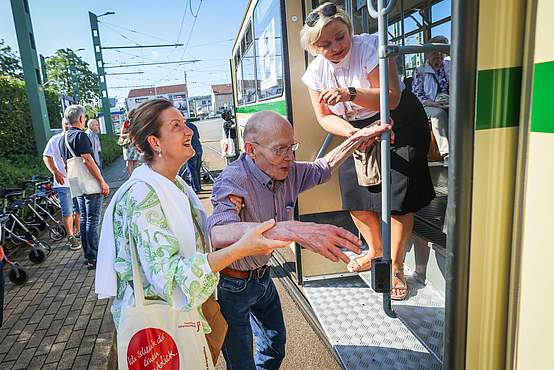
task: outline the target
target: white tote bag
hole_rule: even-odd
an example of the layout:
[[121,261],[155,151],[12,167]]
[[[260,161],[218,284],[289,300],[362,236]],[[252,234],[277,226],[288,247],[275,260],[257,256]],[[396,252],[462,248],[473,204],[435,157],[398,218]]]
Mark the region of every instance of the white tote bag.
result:
[[145,300],[142,277],[139,268],[136,248],[131,238],[129,238],[131,253],[135,305],[122,310],[117,336],[118,362],[120,370],[126,369],[187,370],[210,370],[214,368],[198,311],[194,309],[187,312],[175,309],[163,301]]
[[225,138],[220,140],[221,151],[221,155],[223,158],[227,157],[231,157],[235,155],[235,147],[234,140],[231,138]]
[[83,195],[92,194],[100,194],[102,191],[98,181],[90,172],[86,166],[82,157],[76,155],[75,153],[69,145],[66,132],[64,136],[65,144],[72,155],[72,158],[67,159],[67,176],[72,198]]

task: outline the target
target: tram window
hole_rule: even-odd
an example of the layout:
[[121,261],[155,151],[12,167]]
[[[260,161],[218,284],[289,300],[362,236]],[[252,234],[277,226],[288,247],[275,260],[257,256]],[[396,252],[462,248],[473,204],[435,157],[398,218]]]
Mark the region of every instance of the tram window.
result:
[[[404,56],[405,60],[405,77],[409,77],[413,75],[414,69],[424,64],[424,56],[423,52],[418,54],[409,54]],[[405,38],[405,44],[410,45],[423,44],[424,42],[423,35],[423,31],[421,31]]]
[[421,28],[423,24],[424,23],[421,15],[419,11],[415,11],[406,16],[404,20],[404,31],[405,33],[409,33],[413,31]]
[[451,16],[451,0],[444,0],[434,4],[431,8],[431,19],[433,23],[434,23],[443,19]]
[[238,105],[242,105],[244,104],[243,93],[243,82],[242,65],[242,61],[239,61],[236,65],[236,79],[237,99]]
[[242,83],[244,103],[248,104],[256,101],[255,71],[254,58],[254,47],[251,46],[246,52],[243,56],[241,63],[243,75],[242,76]]
[[449,20],[449,22],[441,24],[432,28],[431,31],[431,37],[432,37],[440,35],[445,36],[450,40],[451,40],[451,23]]
[[269,99],[274,97],[281,96],[283,91],[283,61],[281,22],[280,2],[273,0],[263,0],[258,2],[254,11],[254,25],[256,44],[256,61],[257,83],[257,91],[259,100]]

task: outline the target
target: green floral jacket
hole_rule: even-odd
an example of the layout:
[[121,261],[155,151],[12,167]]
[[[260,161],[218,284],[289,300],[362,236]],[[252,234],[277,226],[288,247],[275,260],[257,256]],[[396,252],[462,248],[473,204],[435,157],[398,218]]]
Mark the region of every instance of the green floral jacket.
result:
[[[116,253],[115,269],[117,274],[117,295],[114,299],[111,310],[116,327],[118,327],[122,308],[134,305],[133,290],[130,284],[132,277],[131,255],[127,239],[129,234],[133,239],[139,253],[139,262],[142,268],[145,294],[145,299],[161,299],[183,310],[197,309],[202,319],[205,332],[209,334],[211,330],[201,311],[201,304],[215,291],[220,276],[212,272],[207,260],[207,255],[199,252],[188,258],[179,255],[179,242],[169,227],[166,216],[161,209],[160,202],[153,188],[141,181],[132,186],[121,198],[115,208],[113,218]],[[173,292],[178,287],[183,297],[174,302]],[[192,208],[193,214],[200,221],[199,215],[203,210]],[[197,250],[202,246],[200,236],[196,233]],[[183,188],[177,183],[180,189],[184,192]]]

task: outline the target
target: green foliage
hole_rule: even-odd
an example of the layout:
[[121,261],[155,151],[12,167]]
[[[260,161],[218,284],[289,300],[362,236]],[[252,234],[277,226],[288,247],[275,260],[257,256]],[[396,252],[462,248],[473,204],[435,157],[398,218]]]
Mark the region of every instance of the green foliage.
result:
[[102,158],[103,162],[105,168],[115,161],[118,157],[122,156],[122,148],[117,144],[118,136],[114,135],[103,134],[99,136],[102,149]]
[[55,87],[57,91],[69,96],[74,96],[70,70],[73,66],[75,73],[76,81],[78,86],[80,98],[80,103],[84,105],[96,105],[99,97],[98,76],[89,69],[89,64],[70,49],[60,49],[55,52],[54,56],[47,58],[46,65],[48,79],[52,81],[50,85]]
[[61,128],[61,119],[63,113],[61,109],[61,103],[59,93],[55,89],[48,87],[44,91],[48,114],[51,129],[52,128]]
[[9,76],[21,79],[23,78],[22,68],[20,63],[20,59],[11,48],[9,45],[5,45],[4,39],[0,39],[0,74]]
[[25,84],[21,80],[0,75],[0,157],[2,160],[12,153],[27,154],[35,154],[35,145],[31,122],[31,118],[28,101],[24,88]]
[[50,175],[50,174],[43,162],[41,157],[37,155],[28,155],[14,154],[8,157],[2,157],[0,164],[0,187],[7,187],[20,185],[22,181],[30,179],[34,175]]

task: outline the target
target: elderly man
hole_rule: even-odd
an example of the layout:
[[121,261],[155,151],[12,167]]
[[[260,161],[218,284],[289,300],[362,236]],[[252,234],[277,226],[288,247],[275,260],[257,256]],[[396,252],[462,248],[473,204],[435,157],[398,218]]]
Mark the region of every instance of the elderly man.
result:
[[89,119],[87,123],[87,130],[86,132],[91,142],[93,151],[93,155],[96,162],[101,172],[103,171],[102,151],[100,141],[99,135],[100,131],[100,126],[98,120],[94,119]]
[[[340,246],[359,253],[360,241],[353,234],[339,227],[293,221],[293,210],[299,193],[325,182],[330,178],[332,170],[338,167],[358,146],[368,144],[384,131],[390,129],[389,125],[367,127],[350,137],[322,158],[312,162],[295,162],[294,153],[298,146],[293,137],[293,128],[289,122],[274,112],[265,111],[253,114],[246,124],[244,133],[245,151],[238,159],[225,168],[214,184],[212,200],[214,211],[208,222],[214,248],[224,248],[236,240],[255,223],[275,218],[277,225],[266,234],[270,238],[297,242],[306,248],[322,255],[333,261],[349,261],[348,257],[340,251]],[[221,308],[229,326],[223,349],[228,369],[278,369],[284,357],[285,347],[285,329],[279,296],[266,268],[271,256],[256,256],[242,259],[221,271],[218,295]],[[253,332],[256,337],[256,355],[252,356]]]
[[80,223],[80,213],[77,198],[72,198],[69,186],[66,177],[65,165],[60,152],[60,143],[64,138],[66,132],[70,126],[65,117],[62,121],[63,132],[51,137],[46,146],[43,153],[43,161],[48,169],[52,174],[54,178],[54,185],[53,189],[58,195],[61,207],[61,211],[66,232],[71,250],[79,250],[81,247],[81,242],[74,234],[74,223],[77,233],[79,233]]
[[83,130],[85,122],[85,108],[79,105],[71,105],[64,111],[64,116],[71,126],[66,133],[67,141],[67,145],[65,140],[60,140],[60,153],[66,163],[68,159],[73,157],[73,152],[77,156],[81,157],[87,169],[100,185],[101,193],[97,194],[90,194],[82,195],[77,197],[81,216],[81,240],[84,254],[88,269],[95,269],[99,238],[99,225],[101,209],[103,197],[109,194],[109,186],[104,179],[93,156],[93,150],[91,142],[87,135]]

